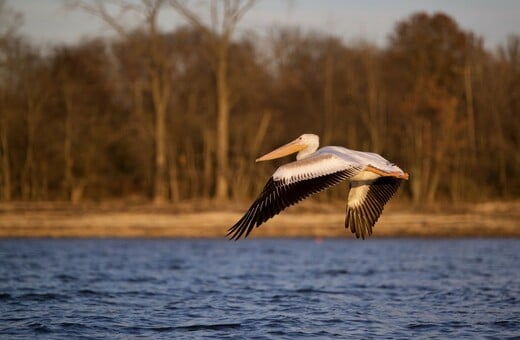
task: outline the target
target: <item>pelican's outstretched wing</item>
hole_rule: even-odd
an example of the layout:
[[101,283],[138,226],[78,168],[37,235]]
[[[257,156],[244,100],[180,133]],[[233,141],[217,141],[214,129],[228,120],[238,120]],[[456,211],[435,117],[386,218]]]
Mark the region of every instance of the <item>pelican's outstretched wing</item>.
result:
[[384,206],[395,193],[401,184],[402,179],[390,177],[380,177],[374,180],[360,181],[351,181],[346,211],[345,227],[355,233],[357,238],[364,238],[372,234],[372,228],[383,211]]
[[279,167],[267,183],[259,196],[240,220],[228,230],[227,236],[237,241],[243,234],[246,238],[255,226],[257,227],[289,206],[293,205],[315,193],[337,184],[357,174],[364,168],[360,165],[348,162],[333,154],[318,154],[308,158],[287,164]]

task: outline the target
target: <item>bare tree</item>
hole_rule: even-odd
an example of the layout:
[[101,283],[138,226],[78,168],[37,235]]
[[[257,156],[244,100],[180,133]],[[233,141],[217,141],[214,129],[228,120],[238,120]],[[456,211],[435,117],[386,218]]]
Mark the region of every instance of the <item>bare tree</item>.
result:
[[[168,174],[167,149],[166,144],[167,140],[166,121],[168,103],[170,99],[172,86],[170,74],[173,64],[166,54],[163,40],[158,31],[158,18],[160,10],[164,6],[165,0],[141,0],[139,4],[132,1],[120,0],[103,1],[99,0],[74,0],[68,2],[69,6],[77,7],[101,19],[123,37],[128,37],[130,33],[128,28],[121,23],[124,14],[129,12],[141,16],[149,36],[149,41],[145,48],[149,59],[148,64],[149,85],[152,96],[155,118],[154,132],[155,150],[155,167],[153,199],[155,203],[165,203],[168,199]],[[119,13],[115,14],[110,12],[107,7],[109,4],[118,8]]]
[[216,76],[217,108],[217,174],[215,199],[221,200],[229,198],[229,116],[230,108],[228,76],[228,56],[231,39],[238,23],[248,10],[255,4],[255,0],[221,0],[223,1],[213,0],[210,3],[210,24],[206,24],[200,15],[188,6],[186,1],[176,0],[170,0],[172,7],[192,24],[209,37],[211,44],[211,53]]
[[25,138],[24,158],[21,173],[20,185],[23,199],[30,200],[37,198],[40,184],[42,178],[41,173],[41,158],[38,157],[41,149],[41,144],[38,140],[42,127],[44,108],[51,94],[50,77],[49,71],[45,61],[33,48],[27,47],[22,56],[17,62],[19,71],[20,93],[23,102],[21,113],[24,120]]
[[8,130],[9,119],[8,121],[9,111],[7,88],[9,85],[9,78],[14,69],[13,65],[17,62],[13,58],[13,48],[17,43],[17,31],[22,22],[22,18],[21,14],[7,7],[5,0],[0,0],[0,145],[1,163],[0,184],[2,185],[1,196],[3,200],[11,200],[11,175],[10,152]]
[[20,27],[23,21],[22,15],[18,12],[6,6],[6,0],[0,0],[0,41],[4,42],[6,38],[7,39],[11,37],[17,36],[19,27]]
[[464,90],[464,80],[459,71],[463,70],[474,42],[472,34],[461,29],[453,19],[442,13],[436,13],[431,16],[425,13],[417,13],[398,23],[390,39],[389,51],[397,68],[401,68],[399,78],[394,80],[395,88],[406,94],[400,101],[401,111],[408,122],[403,136],[409,140],[409,157],[411,172],[410,184],[414,203],[433,203],[440,186],[442,176],[447,177],[453,164],[455,154],[472,142],[472,136],[461,133],[461,128],[467,125],[471,115],[461,113],[460,97]]
[[[445,200],[513,199],[520,196],[520,134],[520,37],[514,35],[495,51],[487,50],[479,39],[462,30],[447,15],[416,14],[399,23],[385,48],[363,43],[346,44],[338,37],[295,29],[274,28],[273,40],[259,44],[253,35],[236,40],[231,39],[233,30],[253,1],[85,0],[68,2],[96,16],[118,33],[117,39],[88,39],[71,46],[57,46],[44,53],[18,35],[5,11],[5,1],[0,0],[0,200],[67,199],[71,200],[142,199],[142,193],[155,197],[155,201],[191,199],[200,203],[201,199],[221,197],[241,202],[261,190],[265,179],[285,158],[257,167],[249,160],[303,132],[318,132],[324,142],[369,151],[380,151],[411,173],[403,189],[418,206]],[[158,31],[157,18],[161,9],[175,9],[192,24],[169,31]],[[345,188],[316,198],[343,199]],[[132,27],[120,15],[142,20]],[[241,124],[236,130],[227,127],[236,120]],[[240,11],[234,19],[225,19],[235,11]],[[197,3],[209,11],[200,12]],[[172,110],[184,114],[168,114]]]

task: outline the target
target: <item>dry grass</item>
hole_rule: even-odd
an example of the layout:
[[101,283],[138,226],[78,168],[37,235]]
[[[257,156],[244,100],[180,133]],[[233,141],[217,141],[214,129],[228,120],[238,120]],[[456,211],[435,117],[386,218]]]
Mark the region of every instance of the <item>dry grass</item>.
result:
[[[2,203],[0,207],[0,237],[150,237],[224,237],[226,230],[240,218],[246,206],[229,204],[224,207],[212,207],[209,203],[203,211],[189,204],[181,209],[167,206],[157,207],[146,205],[138,205],[126,206],[121,203],[98,205],[73,206],[63,203]],[[413,211],[403,205],[389,205],[380,219],[374,230],[374,237],[520,237],[520,200],[511,202],[495,202],[470,205],[448,210],[441,207],[428,211]],[[325,205],[310,204],[291,208],[284,212],[253,232],[252,236],[261,237],[352,237],[351,233],[343,228],[344,217],[342,203],[333,203]]]

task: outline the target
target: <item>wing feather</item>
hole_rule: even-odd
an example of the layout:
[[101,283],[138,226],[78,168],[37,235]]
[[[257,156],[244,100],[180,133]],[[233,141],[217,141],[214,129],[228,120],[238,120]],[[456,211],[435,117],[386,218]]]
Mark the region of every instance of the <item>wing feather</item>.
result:
[[[362,167],[348,163],[342,162],[335,155],[319,155],[319,156],[290,163],[279,168],[267,182],[261,193],[241,219],[229,229],[227,235],[232,239],[237,240],[243,236],[247,237],[251,232],[255,226],[257,227],[279,213],[286,208],[297,203],[313,194],[335,185],[353,176],[362,171]],[[312,161],[315,164],[320,163],[327,166],[325,169],[317,169],[317,167],[312,167]]]
[[382,213],[384,206],[396,192],[400,185],[402,180],[394,177],[380,177],[376,179],[368,181],[354,181],[350,183],[350,189],[346,211],[345,228],[350,229],[352,233],[355,233],[357,239],[360,237],[364,239],[372,234],[372,229]]

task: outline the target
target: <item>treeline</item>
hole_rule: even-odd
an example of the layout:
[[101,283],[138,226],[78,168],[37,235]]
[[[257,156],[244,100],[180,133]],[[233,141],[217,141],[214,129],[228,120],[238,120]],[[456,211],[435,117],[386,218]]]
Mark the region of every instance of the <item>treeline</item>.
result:
[[[264,40],[252,32],[226,42],[224,32],[207,29],[194,17],[191,25],[164,32],[157,31],[152,24],[119,35],[113,39],[89,39],[76,44],[43,49],[29,42],[12,30],[3,30],[0,42],[0,199],[5,200],[61,200],[146,199],[157,202],[199,199],[223,199],[246,200],[257,194],[278,163],[257,165],[253,162],[256,157],[304,133],[320,134],[322,145],[336,145],[380,153],[411,173],[402,195],[417,204],[429,204],[438,200],[469,201],[519,197],[520,191],[520,36],[510,36],[498,50],[485,50],[482,39],[459,27],[453,19],[444,14],[417,13],[397,23],[385,47],[379,47],[367,42],[345,43],[340,37],[293,28],[271,28]],[[344,198],[345,192],[333,191],[328,197]],[[221,117],[227,108],[227,122]]]

